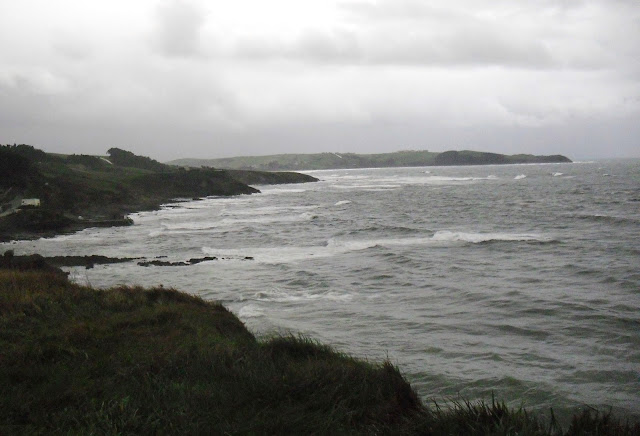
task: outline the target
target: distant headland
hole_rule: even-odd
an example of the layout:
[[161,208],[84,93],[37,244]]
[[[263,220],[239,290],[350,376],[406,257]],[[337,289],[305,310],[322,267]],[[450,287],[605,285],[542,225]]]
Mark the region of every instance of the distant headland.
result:
[[75,231],[83,228],[128,225],[134,223],[125,215],[139,211],[157,209],[163,204],[182,198],[197,198],[211,196],[225,196],[260,193],[253,185],[313,182],[318,180],[310,176],[291,172],[273,172],[222,170],[210,168],[189,169],[163,164],[148,157],[140,156],[118,148],[111,148],[105,156],[51,154],[26,144],[0,145],[0,240],[27,239]]
[[214,159],[179,159],[167,163],[185,167],[210,167],[230,169],[259,170],[267,171],[282,170],[297,171],[308,170],[395,167],[443,166],[466,165],[524,164],[545,163],[572,163],[570,159],[562,155],[544,155],[544,156],[525,154],[510,155],[466,150],[460,151],[432,152],[424,150],[411,150],[388,153],[372,154],[337,153],[299,154],[288,154],[238,157]]

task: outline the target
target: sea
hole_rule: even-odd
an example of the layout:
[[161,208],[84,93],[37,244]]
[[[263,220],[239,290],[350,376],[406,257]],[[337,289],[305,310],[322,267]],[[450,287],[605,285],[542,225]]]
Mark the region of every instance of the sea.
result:
[[314,183],[258,187],[262,194],[221,198],[187,199],[163,206],[160,210],[133,214],[134,226],[91,229],[47,239],[0,244],[0,250],[13,249],[17,254],[68,255],[98,255],[178,262],[209,256],[217,259],[186,266],[141,266],[137,262],[68,269],[74,281],[102,288],[121,284],[171,287],[225,304],[258,337],[286,334],[305,335],[349,354],[375,362],[387,359],[396,364],[425,402],[446,405],[453,401],[503,400],[510,406],[548,414],[550,407],[560,419],[590,406],[636,420],[640,418],[640,159],[552,164],[332,170],[304,172],[320,179]]

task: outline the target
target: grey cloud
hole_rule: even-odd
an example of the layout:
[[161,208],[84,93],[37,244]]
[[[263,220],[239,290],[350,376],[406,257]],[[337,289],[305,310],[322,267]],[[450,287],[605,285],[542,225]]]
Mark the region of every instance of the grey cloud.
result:
[[387,22],[392,21],[422,20],[426,18],[435,19],[442,21],[450,21],[458,19],[460,14],[446,8],[433,6],[423,1],[409,0],[396,0],[394,1],[384,1],[372,3],[350,2],[346,2],[341,5],[343,10],[346,12],[350,19],[357,21],[371,22],[371,20]]
[[155,45],[162,54],[172,57],[189,57],[201,55],[201,30],[205,22],[205,11],[195,3],[176,0],[168,0],[160,5],[157,11],[157,27],[154,37],[154,41]]
[[92,48],[89,43],[84,40],[80,35],[75,35],[68,32],[58,32],[53,35],[51,44],[54,52],[70,60],[77,61],[82,61],[86,60],[92,56]]
[[496,65],[537,68],[549,68],[557,64],[544,45],[536,41],[506,33],[502,34],[490,29],[477,26],[460,29],[453,33],[436,35],[416,32],[405,34],[401,32],[358,35],[351,32],[307,32],[295,40],[286,42],[279,41],[245,40],[238,43],[236,55],[245,58],[260,60],[275,58],[304,62],[312,61],[321,63],[385,65],[423,65],[428,66],[467,65]]
[[[448,66],[499,65],[507,67],[542,69],[566,69],[586,70],[611,68],[613,51],[623,53],[640,43],[640,36],[637,25],[640,9],[632,7],[629,0],[617,0],[615,7],[610,7],[604,0],[532,0],[528,2],[514,2],[507,0],[471,1],[442,4],[425,2],[421,0],[381,0],[374,3],[344,3],[342,6],[350,20],[365,30],[360,33],[369,63]],[[634,60],[634,55],[629,53],[626,57]]]
[[235,47],[234,55],[242,58],[255,60],[282,59],[328,63],[346,63],[359,62],[363,56],[360,42],[354,33],[343,30],[324,31],[308,30],[295,39],[287,41],[259,38],[245,39],[238,41]]
[[47,69],[37,68],[31,68],[29,69],[19,69],[15,71],[5,71],[0,73],[0,91],[14,95],[53,95],[65,92],[69,87],[69,81],[63,77],[54,74]]
[[[333,151],[378,152],[412,148],[440,149],[471,148],[502,152],[563,153],[576,158],[583,156],[638,156],[640,76],[640,11],[635,0],[569,0],[532,0],[526,3],[509,0],[462,0],[458,2],[415,0],[380,0],[331,12],[336,21],[311,19],[280,28],[268,25],[249,28],[238,8],[213,7],[201,0],[148,0],[139,9],[126,29],[117,29],[117,19],[136,8],[122,2],[99,30],[77,28],[52,13],[51,26],[10,25],[15,21],[0,13],[0,142],[25,142],[53,151],[98,154],[115,145],[163,160],[187,156],[212,157],[248,154]],[[21,1],[12,3],[22,8],[25,19],[31,14]],[[49,29],[73,29],[56,34]],[[149,34],[149,18],[154,30]]]
[[443,60],[453,63],[472,64],[486,64],[520,66],[541,68],[552,67],[555,63],[549,51],[540,43],[532,38],[521,37],[515,33],[511,33],[509,29],[498,32],[485,26],[462,28],[454,34],[442,39],[441,44],[441,53],[443,53]]
[[313,59],[342,61],[347,60],[357,60],[362,56],[360,44],[355,34],[351,32],[338,30],[330,33],[314,32],[308,32],[302,36],[296,45],[291,48],[290,52],[293,56],[300,57],[309,57]]
[[408,0],[395,0],[372,3],[347,3],[342,5],[348,20],[344,29],[334,29],[330,31],[308,31],[288,40],[273,40],[258,36],[237,42],[235,55],[246,59],[263,60],[272,58],[303,62],[311,61],[329,64],[439,66],[474,66],[501,65],[506,67],[549,68],[564,68],[562,60],[555,58],[543,42],[546,36],[537,29],[520,29],[517,23],[511,23],[506,20],[495,22],[489,19],[484,19],[463,8],[432,6],[422,1]]

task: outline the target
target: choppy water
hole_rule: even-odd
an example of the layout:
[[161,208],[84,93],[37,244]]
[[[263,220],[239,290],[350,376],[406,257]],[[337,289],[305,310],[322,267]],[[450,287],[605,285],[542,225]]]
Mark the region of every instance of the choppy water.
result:
[[260,195],[183,202],[157,211],[132,215],[136,224],[128,228],[94,229],[52,239],[0,245],[0,249],[12,248],[19,254],[38,252],[45,255],[97,254],[181,261],[196,257],[216,256],[222,259],[183,267],[142,267],[132,263],[73,270],[74,279],[102,287],[120,283],[171,286],[225,303],[257,334],[286,331],[301,332],[355,355],[377,360],[387,357],[397,364],[423,397],[438,400],[460,396],[471,399],[505,398],[511,405],[536,410],[552,407],[560,414],[580,405],[603,406],[638,418],[640,413],[640,160],[573,164],[342,170],[310,172],[323,181],[313,184],[263,187]]

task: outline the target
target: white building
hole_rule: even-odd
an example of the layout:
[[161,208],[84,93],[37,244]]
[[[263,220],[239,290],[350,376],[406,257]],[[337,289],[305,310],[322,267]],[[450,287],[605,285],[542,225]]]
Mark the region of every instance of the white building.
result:
[[40,200],[41,199],[35,198],[29,198],[27,199],[22,199],[21,202],[21,207],[27,206],[31,206],[38,207],[41,205]]

